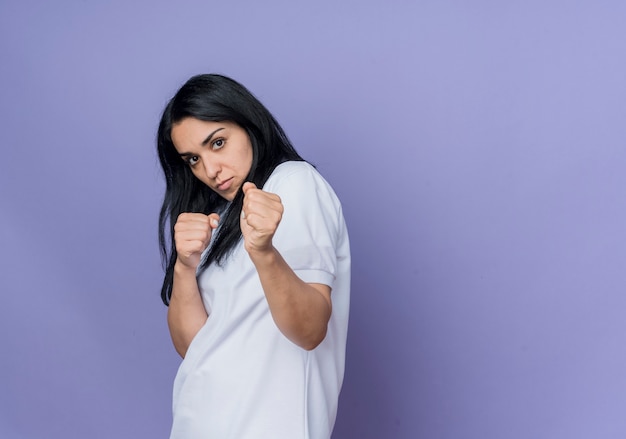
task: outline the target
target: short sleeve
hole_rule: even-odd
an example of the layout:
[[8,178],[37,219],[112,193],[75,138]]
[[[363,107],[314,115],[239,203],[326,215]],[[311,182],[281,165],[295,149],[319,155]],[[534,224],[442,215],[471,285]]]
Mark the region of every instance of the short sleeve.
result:
[[312,166],[305,162],[288,162],[279,166],[264,187],[265,191],[276,193],[281,199],[284,209],[283,217],[273,239],[273,244],[296,274],[305,282],[326,284],[332,288],[337,270],[337,244],[341,214],[341,206],[332,188]]

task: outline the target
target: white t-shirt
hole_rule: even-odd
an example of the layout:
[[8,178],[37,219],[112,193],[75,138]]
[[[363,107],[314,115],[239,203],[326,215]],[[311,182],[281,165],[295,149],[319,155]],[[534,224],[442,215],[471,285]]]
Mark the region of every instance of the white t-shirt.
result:
[[222,267],[213,264],[199,276],[198,283],[209,318],[192,342],[180,367],[174,383],[173,402],[174,416],[171,439],[326,439],[330,438],[336,415],[339,392],[343,381],[349,305],[350,273],[350,256],[348,236],[340,203],[331,187],[312,166],[305,162],[288,162],[278,165],[262,189],[279,195],[284,207],[283,217],[273,239],[273,244],[296,274],[306,283],[322,283],[331,287],[332,313],[324,341],[312,351],[306,351],[288,340],[280,331],[273,320],[255,268],[241,241]]

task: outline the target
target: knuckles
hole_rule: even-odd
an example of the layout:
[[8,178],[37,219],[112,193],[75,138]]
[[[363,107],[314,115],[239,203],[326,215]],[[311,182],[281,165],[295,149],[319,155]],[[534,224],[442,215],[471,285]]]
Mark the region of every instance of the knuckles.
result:
[[212,230],[210,226],[210,222],[211,218],[205,215],[193,213],[181,213],[178,217],[174,227],[175,240],[177,241],[177,247],[183,246],[191,248],[196,247],[201,248],[203,243],[208,241],[211,236]]
[[256,214],[262,217],[270,218],[278,222],[281,221],[284,211],[284,207],[280,198],[277,194],[266,192],[259,189],[251,189],[246,194],[243,207],[247,217]]
[[177,218],[177,220],[174,226],[174,230],[177,232],[186,230],[191,228],[191,226],[196,226],[200,224],[207,227],[207,230],[210,226],[210,218],[206,215],[194,213],[181,213]]
[[181,213],[177,218],[174,228],[174,239],[177,252],[183,264],[196,267],[199,262],[199,255],[206,247],[211,237],[212,231],[210,224],[212,217],[198,213]]
[[180,223],[193,222],[204,222],[208,224],[209,218],[208,216],[201,213],[196,213],[184,212],[179,214],[177,218],[176,224]]

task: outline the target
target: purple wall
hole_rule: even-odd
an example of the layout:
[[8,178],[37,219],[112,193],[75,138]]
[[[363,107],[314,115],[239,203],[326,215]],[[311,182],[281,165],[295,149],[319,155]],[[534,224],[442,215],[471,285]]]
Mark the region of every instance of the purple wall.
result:
[[304,156],[318,165],[342,198],[352,237],[354,284],[347,371],[334,439],[626,438],[626,128],[626,4],[621,1],[436,1],[236,1],[52,2],[0,2],[0,276],[3,296],[0,323],[0,437],[9,439],[74,438],[166,438],[169,430],[172,381],[179,361],[171,345],[158,294],[161,274],[155,237],[162,185],[153,145],[159,112],[177,87],[192,74],[209,71],[229,74],[251,88],[278,117]]

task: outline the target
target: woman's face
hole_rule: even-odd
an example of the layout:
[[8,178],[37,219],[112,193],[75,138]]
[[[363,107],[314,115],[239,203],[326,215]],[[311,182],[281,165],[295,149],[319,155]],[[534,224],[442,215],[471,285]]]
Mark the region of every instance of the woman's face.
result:
[[173,125],[171,132],[171,137],[175,147],[181,157],[190,167],[194,175],[201,181],[222,197],[229,201],[233,200],[239,188],[243,185],[252,165],[253,155],[251,143],[247,132],[237,124],[230,122],[222,122],[204,121],[189,117]]

